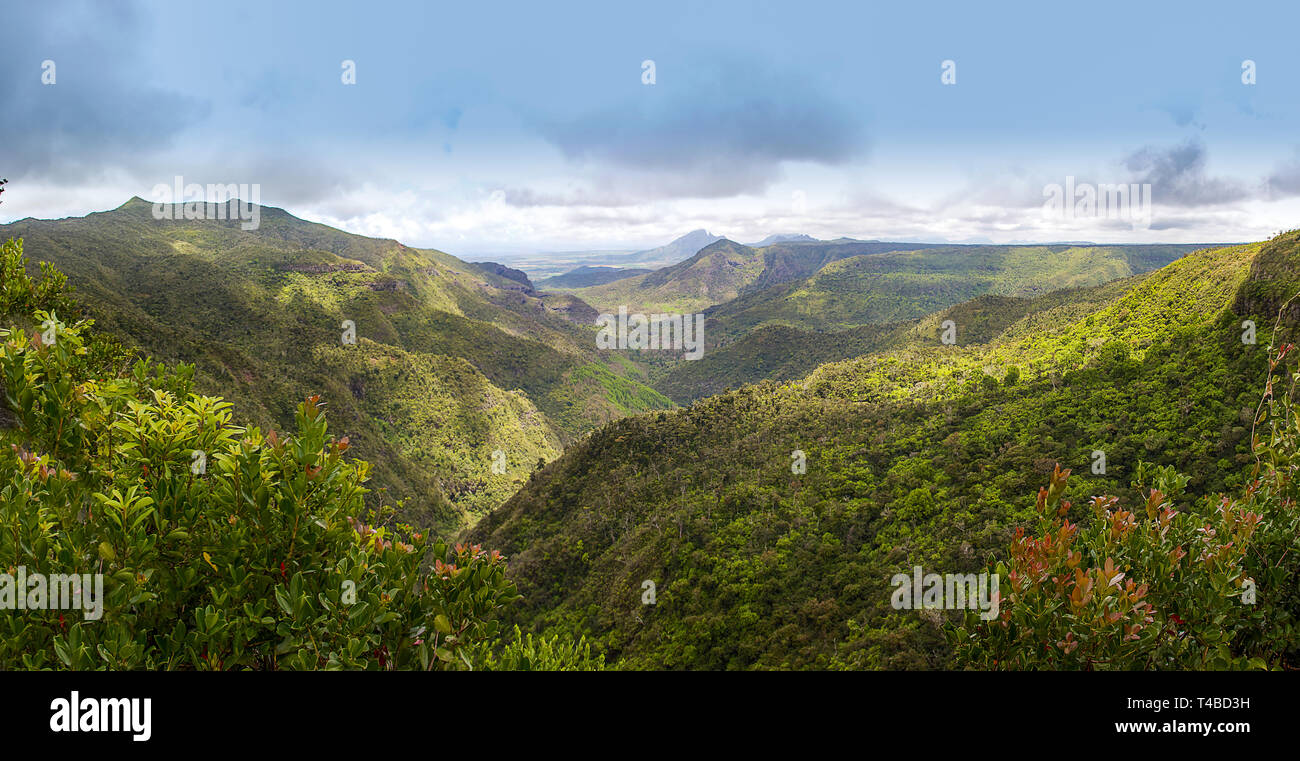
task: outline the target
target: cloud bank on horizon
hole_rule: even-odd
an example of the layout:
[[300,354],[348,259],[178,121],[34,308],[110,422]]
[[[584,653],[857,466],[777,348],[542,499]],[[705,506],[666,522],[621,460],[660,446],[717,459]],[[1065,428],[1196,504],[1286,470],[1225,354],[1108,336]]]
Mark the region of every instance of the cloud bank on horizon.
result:
[[[172,182],[259,184],[262,202],[344,229],[478,257],[588,248],[645,248],[700,227],[743,241],[790,231],[832,237],[987,242],[1199,242],[1259,239],[1300,221],[1300,49],[1292,42],[1300,11],[1292,4],[1092,4],[1085,13],[1037,3],[989,8],[956,3],[876,6],[859,3],[517,3],[453,7],[410,2],[372,7],[330,2],[224,3],[214,6],[60,1],[7,6],[0,58],[0,175],[11,180],[0,220],[77,215],[108,208]],[[1043,213],[1045,187],[1072,184],[1150,184],[1150,223],[1138,228],[1125,219]]]

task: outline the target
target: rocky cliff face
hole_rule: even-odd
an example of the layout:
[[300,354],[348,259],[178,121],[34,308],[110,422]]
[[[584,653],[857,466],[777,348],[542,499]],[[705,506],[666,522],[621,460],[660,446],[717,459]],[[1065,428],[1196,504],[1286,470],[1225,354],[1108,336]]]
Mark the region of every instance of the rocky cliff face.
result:
[[520,283],[523,287],[520,291],[531,295],[535,290],[533,284],[525,273],[521,271],[496,262],[475,262],[471,264],[487,272]]

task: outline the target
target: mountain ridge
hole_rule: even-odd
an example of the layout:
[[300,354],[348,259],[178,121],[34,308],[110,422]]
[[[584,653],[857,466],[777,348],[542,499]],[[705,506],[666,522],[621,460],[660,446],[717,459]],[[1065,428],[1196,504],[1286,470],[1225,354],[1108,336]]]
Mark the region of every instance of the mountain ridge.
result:
[[[161,361],[195,363],[199,387],[232,400],[241,418],[269,428],[292,424],[295,401],[321,393],[334,410],[330,418],[353,442],[355,451],[373,462],[375,485],[408,502],[406,516],[415,523],[450,530],[467,524],[513,491],[540,461],[556,457],[565,442],[628,412],[672,406],[644,383],[637,366],[596,353],[589,306],[569,295],[540,297],[517,281],[434,249],[416,249],[392,240],[368,238],[300,219],[276,207],[258,207],[260,227],[246,232],[237,220],[156,220],[150,203],[135,197],[115,209],[62,220],[25,220],[0,226],[0,235],[24,239],[30,267],[46,260],[65,272],[96,326]],[[496,450],[506,455],[503,473],[494,468]],[[343,345],[348,329],[355,330],[354,345]]]

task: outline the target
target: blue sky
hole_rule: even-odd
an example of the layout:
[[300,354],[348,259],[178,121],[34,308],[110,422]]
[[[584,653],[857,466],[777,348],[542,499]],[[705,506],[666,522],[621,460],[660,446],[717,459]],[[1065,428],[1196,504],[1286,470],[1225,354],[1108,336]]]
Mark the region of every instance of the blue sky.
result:
[[[417,3],[35,3],[0,1],[0,175],[10,179],[0,219],[67,216],[111,208],[181,174],[186,182],[260,184],[262,202],[353,231],[478,257],[550,250],[648,247],[700,226],[743,242],[789,231],[831,237],[1003,242],[1077,240],[1108,242],[1249,240],[1300,224],[1300,11],[1294,3],[998,3]],[[1105,218],[1056,218],[1043,214],[1044,188],[1071,175],[1082,183],[1151,183],[1154,208],[1149,228]],[[341,83],[342,61],[355,61],[356,85]],[[955,62],[956,83],[941,83],[943,61]],[[1255,61],[1256,84],[1241,82],[1245,60]],[[643,84],[643,60],[655,61],[655,84]],[[55,85],[41,83],[46,60],[55,62]]]

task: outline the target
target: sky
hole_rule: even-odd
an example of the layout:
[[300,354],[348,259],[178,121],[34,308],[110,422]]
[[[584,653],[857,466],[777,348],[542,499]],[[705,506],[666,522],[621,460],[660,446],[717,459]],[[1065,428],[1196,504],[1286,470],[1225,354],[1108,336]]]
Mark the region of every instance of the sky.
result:
[[[1300,5],[1293,3],[1091,3],[657,2],[225,2],[211,4],[0,0],[0,176],[8,179],[0,219],[54,218],[110,209],[182,177],[185,183],[257,185],[261,202],[342,229],[478,258],[550,251],[651,248],[698,227],[743,242],[780,232],[869,239],[968,242],[1216,242],[1257,240],[1300,225]],[[1149,215],[1046,205],[1068,181],[1072,187],[1149,185]]]

